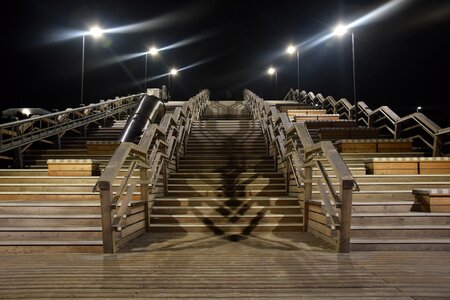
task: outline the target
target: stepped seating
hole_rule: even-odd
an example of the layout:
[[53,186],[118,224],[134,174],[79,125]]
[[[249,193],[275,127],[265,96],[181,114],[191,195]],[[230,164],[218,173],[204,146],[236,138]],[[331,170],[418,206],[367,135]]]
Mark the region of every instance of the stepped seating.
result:
[[[358,184],[359,191],[354,191],[353,195],[351,237],[351,251],[403,250],[413,251],[426,250],[450,250],[450,211],[432,212],[428,203],[424,205],[416,199],[420,193],[422,201],[432,191],[446,191],[450,186],[450,176],[447,165],[450,161],[446,158],[419,157],[425,154],[413,151],[411,140],[364,139],[365,140],[339,140],[336,145]],[[334,233],[327,224],[327,220],[320,213],[322,204],[318,190],[314,184],[313,199],[309,212],[312,217],[312,228],[332,237]],[[407,170],[405,163],[413,166]],[[367,168],[365,172],[361,172],[361,167]],[[332,181],[336,183],[336,179],[331,177]],[[423,169],[419,166],[423,163]]]
[[[29,169],[8,169],[0,170],[0,252],[8,253],[51,252],[103,252],[103,248],[99,193],[92,191],[98,179],[98,167],[92,160],[93,156],[86,151],[85,141],[98,139],[115,141],[120,134],[124,122],[115,122],[115,124],[107,124],[107,127],[87,128],[87,138],[66,135],[61,149],[29,149],[25,154],[25,159]],[[129,216],[138,216],[143,213],[143,204],[133,202]],[[88,164],[90,168],[88,173],[76,171],[70,166],[75,163],[83,170]],[[99,159],[108,161],[111,154],[96,155],[94,160]],[[130,218],[129,222],[140,222]],[[51,166],[47,169],[47,160]],[[74,145],[80,145],[75,148],[70,147]]]
[[[252,120],[241,102],[220,101],[212,103],[206,112],[205,118],[194,124],[187,145],[187,153],[179,158],[178,172],[171,173],[168,181],[167,196],[156,199],[151,215],[150,230],[154,232],[188,231],[221,234],[236,234],[247,235],[253,232],[266,231],[300,231],[304,220],[297,199],[286,195],[286,182],[283,174],[276,171],[274,157],[267,155],[267,146],[258,122]],[[230,119],[229,110],[236,112]]]
[[412,152],[412,143],[413,143],[411,139],[344,139],[336,142],[335,144],[337,148],[340,153],[358,153],[397,152]]

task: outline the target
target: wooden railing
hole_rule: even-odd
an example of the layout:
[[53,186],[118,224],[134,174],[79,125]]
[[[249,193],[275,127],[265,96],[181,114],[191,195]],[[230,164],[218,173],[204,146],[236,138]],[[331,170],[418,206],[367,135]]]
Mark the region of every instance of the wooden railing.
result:
[[[333,235],[337,251],[345,253],[350,251],[350,233],[351,223],[352,193],[355,183],[353,176],[332,143],[328,141],[316,143],[313,142],[306,127],[299,123],[292,124],[286,113],[280,113],[275,107],[270,105],[249,90],[244,90],[244,103],[252,113],[254,118],[258,120],[268,143],[276,148],[276,153],[282,161],[288,164],[290,172],[294,175],[297,186],[303,190],[301,201],[305,215],[304,220],[304,229],[308,229],[308,205],[313,201],[313,167],[317,167],[321,177],[317,179],[317,186],[320,193],[323,212],[327,219],[327,223]],[[339,191],[335,189],[330,176],[319,158],[324,159],[330,166],[338,181]]]
[[[411,138],[418,144],[430,150],[433,156],[443,156],[450,155],[450,127],[442,128],[436,124],[422,113],[413,113],[404,117],[400,117],[391,109],[387,106],[382,106],[374,110],[370,109],[366,103],[359,101],[356,108],[344,98],[337,101],[331,96],[324,97],[319,93],[315,95],[311,92],[307,93],[303,91],[299,93],[298,104],[309,105],[326,109],[330,113],[336,113],[340,115],[340,118],[349,119],[349,116],[354,116],[356,111],[356,118],[359,126],[364,126],[378,128],[382,134],[391,135],[394,139],[407,138]],[[296,91],[291,90],[285,98],[293,98]]]
[[[166,113],[159,124],[151,124],[145,129],[138,145],[128,142],[124,142],[120,144],[98,181],[94,189],[100,190],[101,209],[104,253],[113,253],[125,243],[148,229],[150,219],[149,215],[155,198],[148,196],[156,194],[151,191],[157,189],[158,185],[164,187],[167,174],[167,164],[176,161],[180,152],[184,151],[184,147],[194,121],[199,119],[205,108],[209,98],[209,91],[205,90],[188,100],[182,107],[177,107],[174,112]],[[130,225],[127,221],[133,203],[142,203],[144,207],[141,223],[144,227],[135,226],[126,233],[121,235]],[[139,177],[135,178],[133,174],[139,171]],[[139,184],[140,193],[135,192]],[[119,174],[125,170],[125,174]],[[120,182],[117,186],[115,182]]]
[[[12,150],[15,150],[14,159],[16,163],[16,167],[22,167],[22,153],[32,145],[35,141],[46,141],[53,144],[58,148],[60,147],[60,138],[67,132],[73,130],[77,131],[81,133],[89,124],[103,120],[111,116],[118,115],[123,113],[128,114],[139,104],[140,96],[145,94],[136,94],[130,96],[122,97],[105,101],[95,104],[91,104],[87,106],[74,109],[70,108],[63,111],[46,115],[3,124],[0,125],[0,153]],[[53,140],[48,141],[49,137]]]

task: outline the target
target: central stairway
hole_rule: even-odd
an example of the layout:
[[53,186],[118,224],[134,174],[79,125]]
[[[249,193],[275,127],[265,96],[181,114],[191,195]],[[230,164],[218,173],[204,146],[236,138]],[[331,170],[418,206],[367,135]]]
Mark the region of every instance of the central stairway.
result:
[[287,196],[286,181],[284,173],[277,172],[274,157],[267,154],[268,148],[258,122],[254,121],[241,103],[236,101],[221,101],[210,104],[203,118],[194,124],[187,145],[187,152],[185,156],[180,157],[177,172],[169,174],[167,196],[156,199],[151,215],[150,232],[208,232],[216,234],[237,234],[248,235],[253,232],[268,231],[302,231],[303,217],[297,198]]

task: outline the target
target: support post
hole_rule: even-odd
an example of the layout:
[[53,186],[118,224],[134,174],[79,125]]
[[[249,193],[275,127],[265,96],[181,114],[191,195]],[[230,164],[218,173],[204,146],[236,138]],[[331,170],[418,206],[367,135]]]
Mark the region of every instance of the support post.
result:
[[148,196],[149,192],[148,179],[148,169],[146,168],[141,167],[140,170],[140,189],[141,199],[144,203],[144,210],[146,223],[145,228],[146,232],[149,232],[149,216],[150,218],[149,211],[149,205],[148,201],[149,197]]
[[102,227],[103,247],[104,253],[115,253],[117,249],[116,248],[116,244],[114,234],[112,227],[112,214],[111,203],[113,196],[112,190],[110,186],[106,189],[100,189],[101,210],[102,222]]
[[346,186],[345,181],[342,181],[340,186],[341,206],[341,214],[340,218],[341,222],[339,230],[338,251],[340,253],[350,253],[350,235],[351,229],[352,207],[352,187]]

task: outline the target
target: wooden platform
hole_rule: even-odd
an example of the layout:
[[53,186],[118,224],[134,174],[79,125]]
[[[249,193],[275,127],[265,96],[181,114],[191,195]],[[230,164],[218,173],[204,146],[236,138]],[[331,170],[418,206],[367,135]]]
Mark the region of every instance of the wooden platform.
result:
[[186,298],[197,299],[201,298],[272,299],[288,298],[293,299],[381,299],[429,299],[433,297],[448,298],[450,294],[450,253],[434,252],[381,252],[337,254],[329,250],[309,234],[296,233],[260,234],[256,236],[215,236],[200,234],[185,234],[147,235],[131,243],[125,252],[113,255],[93,254],[70,254],[0,255],[0,299],[59,298],[146,298]]

